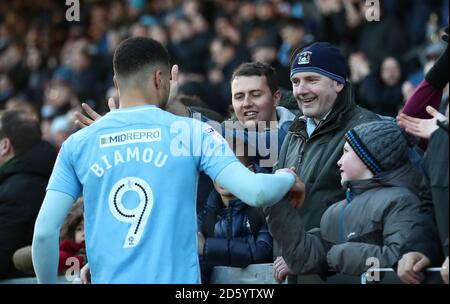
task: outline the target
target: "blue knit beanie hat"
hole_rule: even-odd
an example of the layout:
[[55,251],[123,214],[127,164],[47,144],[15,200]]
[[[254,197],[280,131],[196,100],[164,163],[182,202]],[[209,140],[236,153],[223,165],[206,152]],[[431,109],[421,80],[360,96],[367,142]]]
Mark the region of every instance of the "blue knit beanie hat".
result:
[[338,82],[344,85],[347,77],[347,67],[346,60],[340,52],[339,49],[326,42],[318,42],[320,43],[315,43],[305,48],[299,53],[296,55],[291,67],[291,71],[290,75],[291,77],[295,74],[301,72],[314,72],[320,74]]

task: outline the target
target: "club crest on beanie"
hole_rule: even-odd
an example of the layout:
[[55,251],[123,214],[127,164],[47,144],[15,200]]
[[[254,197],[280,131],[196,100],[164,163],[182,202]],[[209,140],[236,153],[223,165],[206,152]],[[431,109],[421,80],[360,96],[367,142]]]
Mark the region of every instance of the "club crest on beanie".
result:
[[298,65],[302,65],[309,64],[312,52],[306,51],[301,53],[300,54],[298,58]]
[[383,172],[397,169],[409,161],[409,148],[407,139],[401,128],[394,122],[383,120],[357,125],[345,134],[345,139],[359,157],[366,165],[370,171],[376,175]]
[[294,60],[291,66],[291,71],[290,75],[291,77],[295,74],[301,72],[314,72],[320,74],[338,82],[344,84],[347,77],[347,66],[346,61],[340,52],[339,49],[328,43],[324,42],[318,42],[320,43],[315,43],[305,48],[295,56]]

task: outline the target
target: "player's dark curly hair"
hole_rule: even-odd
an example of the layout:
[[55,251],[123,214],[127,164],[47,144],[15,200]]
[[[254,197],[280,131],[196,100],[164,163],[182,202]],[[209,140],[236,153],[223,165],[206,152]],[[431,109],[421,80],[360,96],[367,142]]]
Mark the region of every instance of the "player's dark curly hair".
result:
[[128,77],[141,71],[141,70],[150,66],[161,65],[168,68],[170,67],[169,60],[169,55],[167,51],[160,43],[153,39],[140,37],[136,37],[134,38],[129,38],[121,42],[115,52],[113,60],[113,66],[115,73],[118,77]]

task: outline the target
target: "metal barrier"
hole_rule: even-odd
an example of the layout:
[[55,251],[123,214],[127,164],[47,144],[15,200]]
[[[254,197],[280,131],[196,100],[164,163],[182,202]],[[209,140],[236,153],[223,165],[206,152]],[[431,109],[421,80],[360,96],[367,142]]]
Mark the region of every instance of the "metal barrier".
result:
[[[273,263],[267,263],[265,264],[252,264],[245,268],[218,266],[214,267],[210,282],[212,284],[278,284],[273,275]],[[307,276],[299,276],[299,284],[370,284],[374,283],[381,284],[404,284],[398,277],[395,270],[391,268],[375,268],[359,276],[354,276],[338,274],[328,277],[325,282],[317,276],[313,275]],[[427,268],[421,276],[421,281],[425,284],[443,284],[440,274],[441,268],[436,267],[434,268]],[[373,280],[375,271],[381,274],[378,281]],[[288,279],[282,284],[297,283],[297,278],[289,283]]]
[[211,275],[210,283],[213,284],[278,284],[275,279],[273,275],[273,263],[267,263],[263,264],[251,264],[244,268],[221,266],[215,266]]
[[[214,267],[211,277],[210,284],[278,284],[273,275],[273,263],[267,263],[265,264],[251,264],[245,268],[218,266]],[[358,280],[358,276],[335,275],[328,278],[326,282],[314,276],[300,276],[300,284],[374,284],[403,284],[398,277],[395,270],[391,268],[375,268],[361,275]],[[422,281],[426,284],[443,284],[440,274],[441,268],[436,267],[434,268],[427,268],[422,275]],[[12,279],[0,280],[0,284],[37,284],[36,277],[25,277]],[[69,281],[63,276],[59,276],[56,284],[73,284],[80,283],[79,280]],[[377,281],[373,279],[376,272],[383,274],[383,278]],[[294,283],[298,282],[288,282],[287,278],[283,284]]]
[[[374,280],[373,278],[375,273],[382,273],[387,274],[394,273],[390,278],[389,282],[386,284],[404,284],[397,275],[395,270],[391,268],[375,268],[366,272],[361,275],[361,284],[375,283],[379,283],[384,280]],[[428,268],[422,273],[421,278],[422,282],[427,284],[443,284],[440,274],[441,268],[439,267],[431,267],[433,268]]]

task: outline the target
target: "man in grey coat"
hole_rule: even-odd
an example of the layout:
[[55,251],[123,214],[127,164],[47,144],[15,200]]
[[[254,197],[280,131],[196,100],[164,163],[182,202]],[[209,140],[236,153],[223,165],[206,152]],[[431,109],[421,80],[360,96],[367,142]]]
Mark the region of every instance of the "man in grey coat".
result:
[[[293,236],[298,236],[302,228],[307,230],[319,226],[320,220],[326,208],[333,203],[344,199],[345,195],[340,184],[339,170],[336,164],[341,155],[344,144],[344,136],[347,131],[357,125],[379,119],[377,115],[356,105],[354,94],[351,84],[346,81],[347,75],[347,62],[338,49],[328,43],[316,43],[305,48],[295,56],[291,69],[291,79],[293,87],[293,94],[303,115],[297,116],[290,128],[282,146],[276,168],[295,168],[301,180],[306,184],[306,197],[303,207],[297,210],[293,209],[283,202],[266,209],[270,231],[275,237],[276,244],[285,243],[284,238],[291,240]],[[286,269],[292,266],[298,258],[304,256],[303,252],[293,250],[286,256],[285,249],[281,244],[281,256],[276,260],[283,262]],[[280,218],[284,221],[285,227],[289,227],[290,234],[283,236],[278,233]],[[293,215],[286,218],[285,213]],[[275,252],[274,256],[280,255],[280,252]]]

